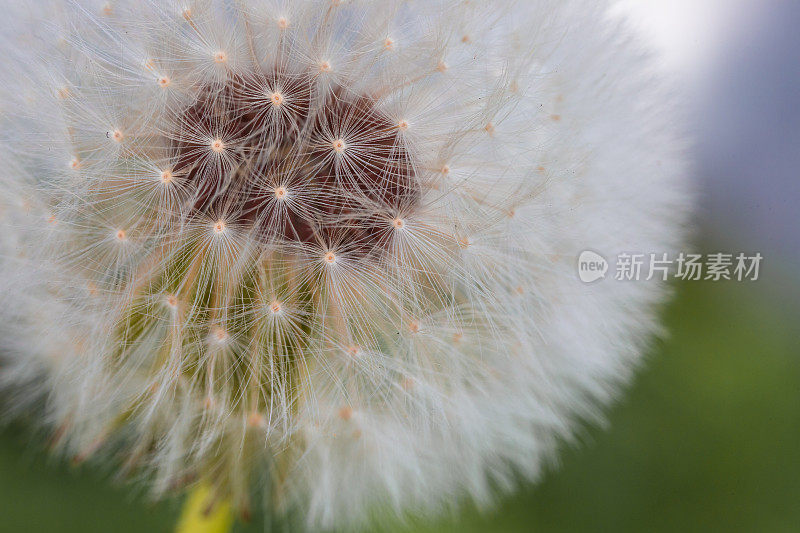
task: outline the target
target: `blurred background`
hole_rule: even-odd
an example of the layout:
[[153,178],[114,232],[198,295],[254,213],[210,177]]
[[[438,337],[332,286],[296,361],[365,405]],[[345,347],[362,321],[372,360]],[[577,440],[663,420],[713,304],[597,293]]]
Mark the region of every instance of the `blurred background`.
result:
[[[385,525],[383,531],[594,532],[706,532],[795,532],[800,530],[800,208],[800,3],[795,0],[620,0],[618,14],[632,19],[638,31],[661,53],[666,67],[674,72],[690,106],[695,143],[693,153],[701,197],[693,252],[762,253],[761,278],[755,282],[677,282],[676,297],[664,313],[671,335],[653,350],[633,385],[609,413],[606,428],[585,428],[577,444],[564,447],[559,468],[550,470],[539,485],[527,487],[488,513],[469,508],[434,523],[419,521]],[[137,491],[115,484],[110,476],[89,468],[71,466],[46,457],[44,442],[33,448],[21,426],[0,429],[0,531],[171,532],[180,512],[180,501],[151,504]],[[236,526],[239,533],[263,531],[263,520],[256,516],[250,525]]]

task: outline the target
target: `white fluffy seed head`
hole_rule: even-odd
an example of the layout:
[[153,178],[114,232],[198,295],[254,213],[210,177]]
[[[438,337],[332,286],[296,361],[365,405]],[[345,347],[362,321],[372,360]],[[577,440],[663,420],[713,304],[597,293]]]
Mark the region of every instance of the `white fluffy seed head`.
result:
[[309,530],[363,524],[372,507],[431,511],[465,493],[482,503],[521,473],[533,479],[581,419],[594,419],[633,370],[657,325],[655,309],[666,291],[660,282],[581,284],[574,269],[579,252],[671,251],[680,245],[688,200],[675,106],[599,1],[583,0],[496,2],[318,0],[178,3],[150,0],[113,1],[77,0],[54,10],[33,1],[11,5],[0,22],[4,61],[0,67],[0,219],[0,326],[3,336],[0,388],[14,388],[17,410],[42,398],[60,449],[76,458],[125,455],[126,471],[146,473],[159,496],[198,478],[245,510],[252,505],[249,488],[267,478],[274,512],[296,512]]

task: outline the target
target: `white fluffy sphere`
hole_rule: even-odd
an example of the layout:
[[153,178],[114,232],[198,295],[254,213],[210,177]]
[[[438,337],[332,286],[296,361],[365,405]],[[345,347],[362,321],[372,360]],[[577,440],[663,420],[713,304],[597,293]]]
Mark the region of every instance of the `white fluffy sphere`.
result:
[[486,502],[496,487],[509,488],[516,471],[533,478],[579,420],[593,419],[631,373],[657,326],[657,306],[666,294],[662,281],[580,283],[575,260],[587,248],[612,257],[621,252],[672,252],[681,242],[689,197],[675,108],[649,63],[600,1],[588,0],[465,1],[402,0],[77,0],[7,4],[3,11],[0,110],[0,244],[2,355],[0,386],[12,391],[15,409],[44,398],[44,419],[62,448],[79,460],[123,451],[125,471],[149,473],[157,495],[202,480],[244,510],[252,507],[252,488],[260,484],[272,510],[299,509],[310,529],[361,523],[372,508],[434,509],[464,494]]

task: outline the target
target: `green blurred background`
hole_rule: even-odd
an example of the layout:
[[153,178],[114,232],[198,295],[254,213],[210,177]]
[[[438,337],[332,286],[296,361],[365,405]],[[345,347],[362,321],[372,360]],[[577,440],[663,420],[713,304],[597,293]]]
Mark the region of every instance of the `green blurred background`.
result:
[[[762,282],[687,282],[677,286],[676,298],[664,313],[672,335],[650,354],[633,385],[610,412],[608,428],[585,428],[580,444],[564,450],[560,469],[549,472],[538,486],[528,487],[484,515],[467,508],[455,519],[387,525],[384,531],[619,532],[725,531],[730,532],[795,532],[800,530],[800,411],[800,308],[796,289]],[[0,435],[0,532],[171,532],[181,509],[178,501],[152,505],[129,487],[121,487],[89,467],[72,467],[47,458],[42,442],[35,450],[19,427],[10,427]],[[237,526],[238,532],[263,531],[263,523],[256,519],[248,526]]]

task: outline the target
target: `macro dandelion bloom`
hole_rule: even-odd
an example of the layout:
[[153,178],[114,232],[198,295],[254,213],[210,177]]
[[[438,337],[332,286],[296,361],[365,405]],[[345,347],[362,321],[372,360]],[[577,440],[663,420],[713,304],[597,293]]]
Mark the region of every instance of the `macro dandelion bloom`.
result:
[[128,474],[147,477],[156,495],[203,483],[216,501],[228,501],[244,514],[263,503],[272,514],[298,510],[310,529],[362,524],[371,509],[434,510],[463,496],[486,503],[497,488],[509,490],[518,471],[534,479],[579,420],[593,420],[627,378],[657,327],[657,306],[667,292],[660,281],[582,285],[575,272],[581,250],[667,252],[679,246],[688,202],[682,147],[667,91],[603,2],[583,0],[476,1],[249,0],[6,2],[3,10],[0,115],[2,358],[0,381],[13,411],[35,406],[56,447],[78,461],[110,457]]

